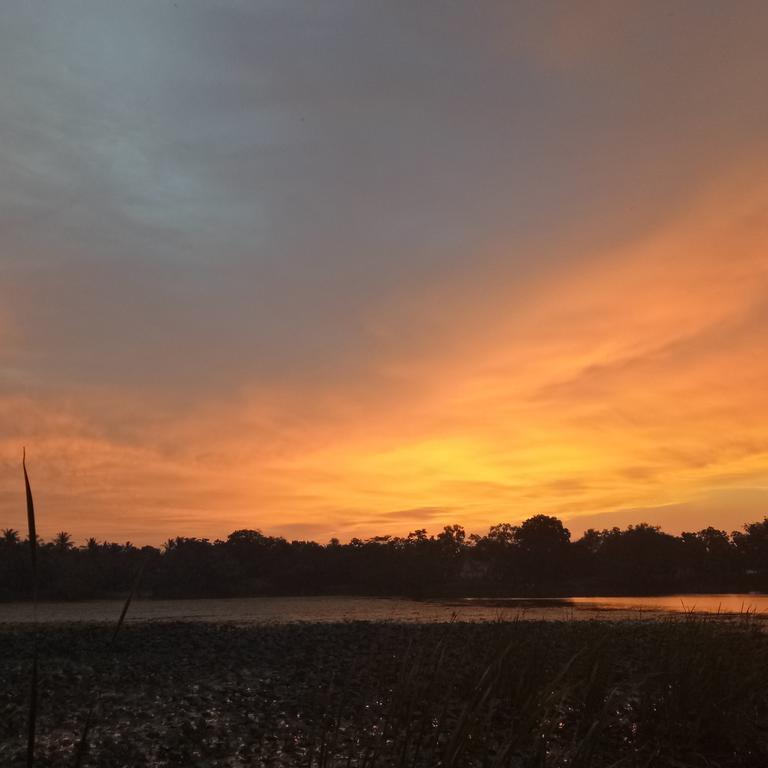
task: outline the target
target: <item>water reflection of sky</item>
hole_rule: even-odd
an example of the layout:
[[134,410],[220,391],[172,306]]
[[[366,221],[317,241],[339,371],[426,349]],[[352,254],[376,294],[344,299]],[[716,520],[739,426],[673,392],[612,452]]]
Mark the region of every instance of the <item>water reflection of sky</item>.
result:
[[[447,601],[420,601],[397,598],[335,597],[269,597],[193,600],[137,600],[131,605],[128,620],[153,622],[176,621],[225,622],[240,624],[357,621],[442,622],[454,619],[464,621],[529,620],[603,620],[650,619],[680,615],[690,612],[730,616],[749,613],[761,618],[768,618],[768,595],[732,594],[728,595],[676,595],[649,597],[601,597],[484,599],[476,598]],[[37,611],[41,622],[112,622],[119,616],[122,601],[100,600],[96,601],[65,603],[42,603]],[[32,605],[25,603],[0,603],[0,624],[20,623],[32,621]]]
[[768,595],[758,594],[676,594],[678,595],[647,596],[530,598],[469,598],[455,602],[456,606],[474,606],[486,608],[493,606],[498,609],[552,611],[569,608],[580,611],[601,612],[611,612],[620,611],[662,613],[709,613],[740,614],[745,613],[768,614]]

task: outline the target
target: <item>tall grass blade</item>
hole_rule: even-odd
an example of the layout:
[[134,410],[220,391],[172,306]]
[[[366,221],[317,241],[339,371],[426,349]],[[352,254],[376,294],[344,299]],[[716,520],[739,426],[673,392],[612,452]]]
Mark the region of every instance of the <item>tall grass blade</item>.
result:
[[129,594],[124,604],[119,618],[110,641],[110,646],[114,644],[122,626],[131,603],[137,591],[147,562],[146,556],[142,561],[138,569]]
[[28,532],[32,565],[33,591],[34,606],[36,610],[37,592],[37,540],[35,514],[33,497],[30,483],[26,467],[26,454],[24,448],[22,463],[25,483],[27,514],[28,528]]
[[87,741],[91,724],[94,705],[92,704],[87,714],[81,735],[76,751],[74,764],[75,768],[80,768],[87,749]]
[[30,700],[28,718],[27,751],[27,768],[32,768],[34,764],[35,739],[37,708],[38,668],[38,656],[37,641],[35,638],[33,648],[33,652],[32,667],[30,685]]
[[34,504],[30,483],[26,467],[26,453],[24,448],[22,462],[25,485],[29,542],[32,570],[33,621],[35,626],[33,638],[33,648],[32,669],[30,685],[30,700],[28,718],[27,758],[27,768],[32,768],[34,764],[35,738],[37,711],[38,683],[38,647],[37,612],[38,590],[37,555],[37,540]]
[[[138,589],[146,564],[147,560],[146,556],[142,561],[138,569],[132,585],[130,593],[126,599],[112,635],[107,647],[109,648],[113,646],[124,623],[125,618],[132,601]],[[98,696],[89,709],[87,714],[79,742],[76,751],[74,764],[75,768],[80,768],[84,757],[87,751],[89,733],[93,719],[94,710],[98,701]]]

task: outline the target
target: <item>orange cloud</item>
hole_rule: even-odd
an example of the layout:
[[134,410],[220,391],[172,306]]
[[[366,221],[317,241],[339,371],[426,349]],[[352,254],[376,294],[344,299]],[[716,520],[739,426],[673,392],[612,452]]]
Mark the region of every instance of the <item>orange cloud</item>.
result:
[[173,534],[220,536],[237,527],[260,527],[269,532],[318,537],[403,533],[413,528],[459,522],[477,531],[502,520],[515,521],[539,512],[560,514],[575,531],[601,521],[607,526],[634,514],[671,527],[712,524],[730,527],[755,516],[754,498],[768,491],[768,363],[762,351],[768,347],[768,184],[731,177],[703,192],[668,222],[617,248],[569,254],[556,268],[534,272],[522,284],[504,268],[503,243],[473,276],[459,276],[410,302],[400,294],[376,308],[360,327],[370,338],[369,354],[344,366],[344,376],[245,388],[237,399],[199,405],[187,411],[139,401],[134,394],[4,397],[0,400],[3,524],[24,527],[19,462],[21,444],[26,441],[44,536],[65,528],[81,539],[88,535],[155,543]]

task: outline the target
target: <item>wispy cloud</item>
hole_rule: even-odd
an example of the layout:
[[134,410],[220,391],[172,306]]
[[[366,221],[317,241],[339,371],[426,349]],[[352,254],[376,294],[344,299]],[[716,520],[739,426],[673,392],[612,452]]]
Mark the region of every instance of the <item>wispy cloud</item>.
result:
[[46,24],[31,5],[0,9],[0,70],[4,88],[0,197],[0,505],[4,525],[22,525],[17,459],[26,443],[40,503],[40,529],[155,542],[176,534],[220,536],[239,526],[313,537],[386,534],[462,521],[472,530],[542,512],[561,514],[575,532],[592,520],[618,521],[645,510],[670,527],[729,523],[757,510],[752,497],[768,487],[768,364],[760,353],[768,341],[768,169],[765,165],[765,5],[756,2],[713,14],[697,3],[626,8],[597,2],[585,10],[492,6],[482,15],[457,6],[436,17],[413,5],[385,13],[360,6],[194,4],[112,9],[89,3],[46,10]]

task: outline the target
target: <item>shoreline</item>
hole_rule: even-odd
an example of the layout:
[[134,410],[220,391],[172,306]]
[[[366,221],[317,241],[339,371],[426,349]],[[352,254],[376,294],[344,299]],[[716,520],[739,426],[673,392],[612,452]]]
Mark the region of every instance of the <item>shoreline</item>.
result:
[[[333,623],[339,621],[387,621],[411,623],[444,623],[456,620],[486,622],[505,620],[601,621],[661,619],[672,616],[684,617],[689,614],[721,620],[746,619],[760,621],[768,619],[768,599],[764,596],[736,595],[677,595],[655,598],[537,598],[437,600],[413,600],[391,597],[365,598],[352,596],[344,597],[239,598],[191,600],[133,600],[127,618],[128,623],[192,622],[249,624],[303,623]],[[38,602],[37,618],[41,627],[62,623],[115,622],[125,601],[116,599],[72,602]],[[33,621],[33,603],[1,603],[0,608],[0,627]]]

